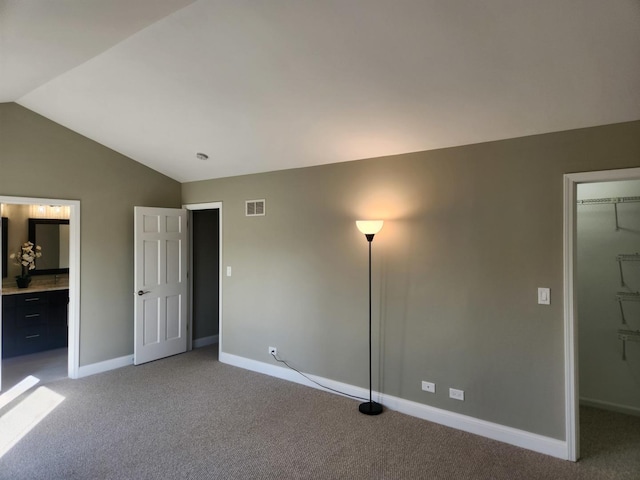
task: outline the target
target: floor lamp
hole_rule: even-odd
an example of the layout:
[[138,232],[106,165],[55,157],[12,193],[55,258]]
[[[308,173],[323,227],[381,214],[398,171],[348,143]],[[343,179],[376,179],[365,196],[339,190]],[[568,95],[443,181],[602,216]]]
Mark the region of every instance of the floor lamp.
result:
[[369,289],[369,401],[359,405],[359,411],[364,414],[369,415],[377,415],[382,413],[383,409],[382,405],[372,401],[372,336],[371,332],[372,328],[372,303],[371,272],[371,245],[374,237],[382,228],[383,224],[382,220],[361,220],[356,222],[357,227],[365,236],[368,242],[369,254],[369,269],[368,273]]

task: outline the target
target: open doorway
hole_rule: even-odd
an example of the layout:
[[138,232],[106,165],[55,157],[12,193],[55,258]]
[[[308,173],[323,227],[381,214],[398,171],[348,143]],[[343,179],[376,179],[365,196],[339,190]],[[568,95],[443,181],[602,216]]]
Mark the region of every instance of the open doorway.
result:
[[[41,382],[67,377],[78,378],[79,363],[79,201],[0,196],[4,231],[0,260],[3,273],[2,281],[0,319],[2,335],[0,345],[0,389],[4,391],[30,374],[40,378]],[[34,246],[41,246],[42,256],[35,259],[35,270],[27,271],[30,275],[28,286],[19,286],[16,277],[23,275],[23,265],[17,264],[10,256],[19,256],[25,243],[34,240]]]
[[189,349],[202,347],[217,344],[219,351],[221,343],[221,317],[222,307],[221,302],[222,270],[221,266],[222,252],[222,202],[187,205],[183,206],[189,211],[190,253],[190,324]]
[[565,360],[566,382],[567,458],[574,461],[604,452],[624,452],[624,448],[614,448],[617,442],[624,441],[624,428],[636,429],[640,423],[640,343],[629,337],[628,332],[640,331],[640,316],[630,311],[640,306],[637,296],[640,285],[640,262],[636,262],[640,241],[640,168],[571,174],[565,175],[565,253],[564,257],[565,269]]
[[578,184],[577,189],[576,237],[576,301],[578,318],[579,368],[580,439],[582,459],[606,454],[612,461],[631,445],[627,443],[634,437],[640,423],[640,194],[640,179]]

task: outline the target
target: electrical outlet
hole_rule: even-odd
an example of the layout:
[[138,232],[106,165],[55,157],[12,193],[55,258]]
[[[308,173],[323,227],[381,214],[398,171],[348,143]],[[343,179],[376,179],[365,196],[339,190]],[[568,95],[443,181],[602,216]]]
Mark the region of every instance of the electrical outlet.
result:
[[270,347],[272,346],[268,347],[268,351],[269,355],[277,355],[277,348],[275,347]]
[[464,401],[464,392],[465,391],[452,388],[449,388],[449,397],[457,400]]
[[427,392],[434,393],[436,392],[436,387],[435,383],[430,382],[422,381],[422,390]]

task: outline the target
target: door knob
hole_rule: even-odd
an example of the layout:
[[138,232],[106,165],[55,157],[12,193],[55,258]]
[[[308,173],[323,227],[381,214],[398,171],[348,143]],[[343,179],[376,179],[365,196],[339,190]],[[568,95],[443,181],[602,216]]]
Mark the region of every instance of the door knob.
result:
[[141,296],[147,293],[149,293],[149,291],[147,291],[139,290],[137,293],[138,296]]

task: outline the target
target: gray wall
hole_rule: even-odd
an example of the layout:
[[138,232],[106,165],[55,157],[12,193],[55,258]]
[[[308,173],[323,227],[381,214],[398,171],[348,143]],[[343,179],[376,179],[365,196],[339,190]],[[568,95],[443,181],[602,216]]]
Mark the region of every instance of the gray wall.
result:
[[[613,205],[591,205],[579,206],[577,210],[577,304],[579,332],[580,397],[592,403],[611,407],[615,406],[631,408],[640,413],[640,343],[627,342],[627,359],[622,361],[622,342],[616,338],[618,329],[640,330],[640,303],[625,302],[623,306],[628,325],[622,325],[619,305],[615,298],[617,292],[640,292],[640,262],[624,262],[623,267],[626,287],[621,287],[619,266],[615,259],[618,254],[640,253],[640,203],[618,204],[620,230],[616,231]],[[578,199],[631,196],[640,196],[640,180],[578,185]]]
[[[562,284],[563,173],[640,166],[640,122],[628,123],[405,155],[183,184],[183,203],[223,201],[223,266],[233,266],[233,277],[223,277],[222,351],[270,363],[267,346],[276,346],[281,356],[303,371],[355,385],[367,387],[367,244],[354,225],[354,219],[383,218],[386,224],[373,243],[375,371],[374,387],[399,397],[560,439],[564,438],[564,377]],[[267,216],[244,217],[244,200],[266,198]],[[536,287],[551,287],[552,305],[537,305]],[[447,398],[448,386],[466,391],[464,403]],[[437,382],[437,394],[421,392],[421,379]]]
[[180,184],[173,180],[13,103],[0,104],[0,195],[80,200],[81,204],[81,253],[80,364],[85,365],[130,354],[133,350],[133,206],[138,205],[168,207],[180,207]]

